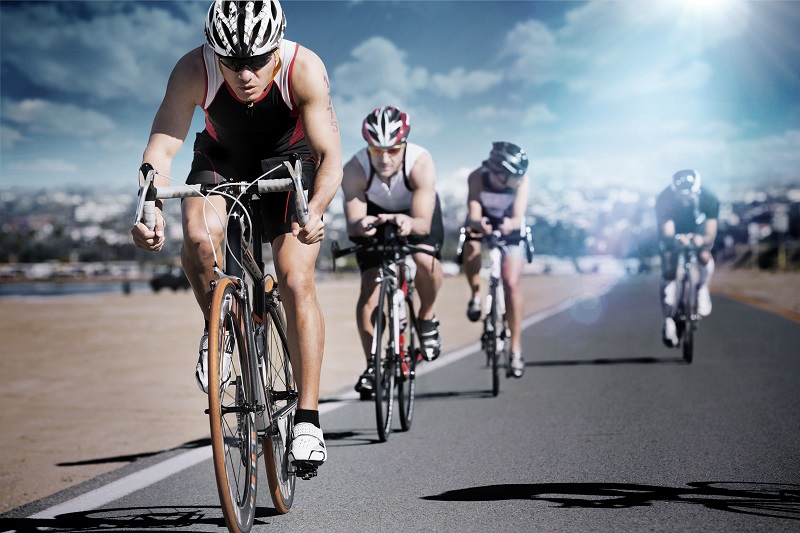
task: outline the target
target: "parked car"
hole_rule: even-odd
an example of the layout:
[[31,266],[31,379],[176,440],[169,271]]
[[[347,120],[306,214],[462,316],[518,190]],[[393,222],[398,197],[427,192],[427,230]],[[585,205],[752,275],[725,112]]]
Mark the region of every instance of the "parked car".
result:
[[180,289],[186,290],[190,288],[190,284],[181,267],[170,267],[169,269],[156,273],[150,281],[150,285],[154,292],[159,292],[162,288],[177,291]]

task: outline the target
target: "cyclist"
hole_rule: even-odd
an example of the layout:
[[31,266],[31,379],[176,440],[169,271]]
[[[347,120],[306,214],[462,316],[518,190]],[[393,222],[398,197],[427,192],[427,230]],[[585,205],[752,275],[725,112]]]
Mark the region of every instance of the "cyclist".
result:
[[677,293],[676,273],[678,256],[677,251],[678,239],[685,245],[691,241],[700,248],[697,255],[700,274],[697,298],[697,311],[702,317],[711,314],[712,306],[708,284],[714,269],[714,260],[711,252],[717,235],[719,208],[719,200],[714,194],[701,185],[701,174],[692,168],[676,172],[672,177],[670,185],[661,192],[656,199],[655,209],[659,231],[662,275],[660,286],[660,293],[664,322],[662,330],[662,340],[667,347],[674,347],[678,345],[677,329],[673,316]]
[[[264,202],[263,216],[287,318],[289,349],[298,356],[293,361],[299,396],[289,460],[323,462],[327,455],[318,415],[319,382],[324,340],[324,323],[314,287],[314,266],[324,234],[323,214],[341,183],[341,152],[337,119],[332,106],[326,67],[314,52],[283,38],[286,20],[278,0],[240,2],[215,0],[209,8],[205,27],[206,43],[182,56],[172,71],[163,100],[155,116],[143,160],[163,175],[169,175],[172,161],[188,133],[196,106],[205,112],[205,129],[196,136],[188,184],[212,184],[232,180],[252,180],[262,175],[262,161],[273,158],[288,159],[295,153],[301,156],[309,199],[309,220],[303,228],[298,225],[288,193],[270,194]],[[201,340],[196,375],[198,386],[207,393],[208,314],[214,257],[223,258],[225,200],[218,196],[182,200],[183,246],[180,259],[207,322]],[[163,248],[165,223],[158,202],[155,232],[138,223],[131,231],[138,248],[154,251]],[[158,175],[155,186],[168,185],[168,180]]]
[[481,237],[498,229],[508,243],[502,264],[502,278],[504,287],[506,311],[511,337],[511,374],[519,379],[524,373],[525,365],[521,350],[521,324],[524,312],[524,298],[519,289],[519,284],[526,259],[527,249],[525,216],[527,207],[529,180],[527,174],[528,158],[523,148],[508,142],[494,142],[488,158],[468,176],[468,213],[465,225],[466,237],[462,253],[463,269],[472,295],[468,303],[467,316],[470,321],[477,322],[481,317],[480,280],[481,256]]
[[[410,241],[430,249],[442,244],[444,234],[440,203],[435,188],[435,169],[431,155],[425,148],[407,141],[410,130],[409,116],[391,105],[374,109],[363,121],[362,134],[367,143],[366,147],[356,153],[345,166],[343,179],[344,205],[348,234],[353,242],[362,242],[366,237],[382,236],[377,227],[387,223],[397,226],[397,235],[410,237]],[[438,320],[434,312],[434,304],[443,280],[442,268],[439,259],[423,253],[417,253],[412,255],[417,269],[414,279],[420,301],[419,326],[425,360],[437,359],[441,349]],[[361,274],[361,287],[356,309],[356,317],[368,368],[359,378],[355,388],[362,396],[373,389],[374,371],[369,361],[373,332],[373,318],[378,302],[377,268],[380,262],[378,253],[357,253],[357,260]]]

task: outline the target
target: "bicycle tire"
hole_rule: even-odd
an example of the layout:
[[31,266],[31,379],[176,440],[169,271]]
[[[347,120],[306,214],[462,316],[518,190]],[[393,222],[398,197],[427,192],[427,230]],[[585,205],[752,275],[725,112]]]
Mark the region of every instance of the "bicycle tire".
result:
[[270,495],[276,511],[282,514],[288,513],[292,506],[295,490],[296,476],[288,461],[288,454],[298,400],[287,341],[285,316],[280,301],[274,300],[267,304],[267,313],[265,319],[264,357],[262,362],[267,413],[271,422],[267,432],[262,438],[262,447]]
[[683,307],[683,315],[684,323],[682,341],[682,355],[685,362],[691,364],[693,360],[694,334],[694,318],[696,311],[696,292],[694,284],[688,277],[684,282]]
[[400,372],[398,372],[397,387],[397,395],[400,423],[402,431],[408,431],[413,421],[416,385],[416,365],[421,355],[417,342],[417,336],[416,317],[411,299],[413,295],[409,294],[406,299],[407,315],[408,319],[405,333],[405,344],[404,349],[405,353],[401,354]]
[[395,375],[393,349],[393,334],[391,330],[394,318],[393,307],[393,289],[391,283],[385,279],[380,286],[379,302],[376,312],[375,325],[373,337],[373,357],[375,374],[374,392],[376,419],[379,441],[384,442],[388,439],[391,429]]
[[498,351],[498,338],[500,334],[497,321],[497,288],[493,284],[490,288],[491,305],[486,317],[487,334],[489,338],[487,354],[491,363],[492,385],[492,396],[495,397],[499,395],[500,381],[500,355]]
[[[246,307],[239,297],[237,284],[226,277],[217,283],[212,296],[212,303],[210,308],[208,356],[208,394],[211,443],[216,482],[224,519],[229,530],[233,533],[246,533],[250,531],[255,516],[257,486],[257,439],[254,411],[246,407],[254,405],[256,396],[252,381],[248,378],[250,365],[244,328]],[[233,354],[230,365],[230,378],[226,377],[227,372],[223,371],[224,384],[220,379],[221,360],[224,356],[225,344],[233,340]]]

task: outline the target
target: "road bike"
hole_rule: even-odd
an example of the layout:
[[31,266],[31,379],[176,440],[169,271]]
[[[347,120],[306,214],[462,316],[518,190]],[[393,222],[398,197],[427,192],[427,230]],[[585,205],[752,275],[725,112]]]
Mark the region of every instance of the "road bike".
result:
[[[419,334],[419,320],[415,310],[414,292],[414,274],[416,266],[409,254],[416,253],[425,253],[435,257],[439,254],[438,246],[432,250],[410,243],[404,238],[397,235],[395,225],[387,223],[379,227],[384,237],[382,243],[376,238],[341,249],[335,240],[332,244],[332,254],[334,265],[337,258],[358,252],[376,253],[380,255],[377,278],[379,285],[379,298],[373,321],[373,334],[369,366],[374,369],[374,381],[373,392],[379,441],[386,442],[391,432],[394,403],[394,391],[396,387],[401,429],[406,432],[411,428],[414,412],[417,363],[423,359]],[[362,393],[362,399],[369,399],[369,393]]]
[[262,194],[284,192],[294,197],[299,223],[304,226],[308,218],[307,200],[302,185],[302,168],[300,159],[296,154],[291,161],[277,163],[256,180],[249,182],[230,182],[217,185],[182,185],[156,188],[153,183],[156,172],[150,166],[141,184],[135,222],[142,220],[149,229],[155,226],[155,199],[221,196],[227,201],[226,229],[224,269],[220,269],[216,256],[213,268],[219,278],[211,282],[212,296],[208,335],[208,409],[213,459],[218,492],[226,525],[232,533],[246,533],[252,528],[256,507],[258,457],[263,455],[271,499],[278,513],[288,513],[294,500],[296,476],[306,479],[316,476],[316,465],[308,463],[288,464],[288,453],[298,398],[287,341],[287,326],[278,285],[274,277],[265,271],[262,249],[264,238],[260,204]]
[[[532,262],[534,250],[530,228],[526,226],[524,236],[512,235],[504,236],[496,230],[483,236],[481,241],[488,248],[489,266],[488,292],[484,304],[484,313],[483,328],[481,338],[481,346],[487,357],[487,366],[491,368],[492,386],[492,396],[499,395],[501,369],[505,369],[506,378],[511,377],[511,334],[506,315],[504,286],[502,279],[502,258],[508,251],[508,245],[519,245],[520,238],[525,240],[527,259],[528,263]],[[461,228],[461,234],[457,250],[457,257],[461,257],[464,243],[466,239],[466,228]]]
[[694,335],[701,317],[697,310],[697,295],[700,275],[699,271],[697,254],[700,249],[690,239],[688,243],[683,243],[678,234],[676,237],[678,258],[676,274],[676,304],[673,315],[683,358],[687,363],[691,363],[693,359]]

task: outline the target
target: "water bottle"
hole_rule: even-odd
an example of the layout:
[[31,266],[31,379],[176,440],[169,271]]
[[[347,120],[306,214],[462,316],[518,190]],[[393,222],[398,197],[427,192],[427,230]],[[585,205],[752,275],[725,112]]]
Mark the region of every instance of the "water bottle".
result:
[[405,330],[407,319],[405,301],[405,297],[404,293],[402,289],[398,288],[395,292],[393,301],[394,299],[395,312],[399,319],[400,329],[401,334]]

